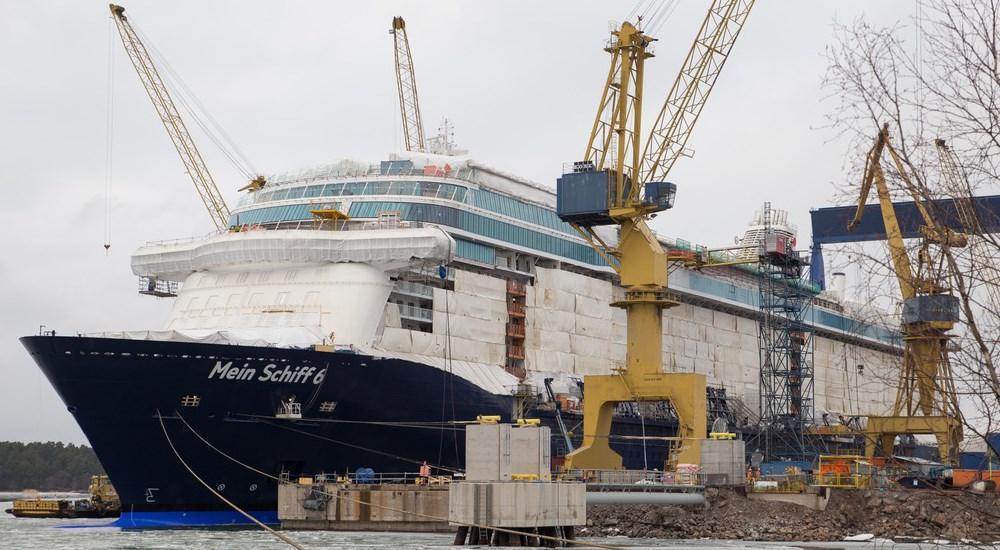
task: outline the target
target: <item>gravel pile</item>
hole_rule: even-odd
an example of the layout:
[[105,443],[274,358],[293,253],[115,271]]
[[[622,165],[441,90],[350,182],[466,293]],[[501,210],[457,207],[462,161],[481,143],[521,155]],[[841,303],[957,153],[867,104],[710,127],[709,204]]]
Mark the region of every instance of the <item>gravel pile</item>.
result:
[[988,496],[930,491],[885,491],[835,490],[826,509],[820,512],[789,503],[753,501],[733,491],[708,489],[708,507],[588,505],[588,526],[580,535],[623,535],[634,537],[681,539],[702,538],[768,541],[834,541],[862,533],[870,533],[880,538],[889,538],[902,542],[926,540],[976,541],[987,542],[1000,540],[1000,498]]

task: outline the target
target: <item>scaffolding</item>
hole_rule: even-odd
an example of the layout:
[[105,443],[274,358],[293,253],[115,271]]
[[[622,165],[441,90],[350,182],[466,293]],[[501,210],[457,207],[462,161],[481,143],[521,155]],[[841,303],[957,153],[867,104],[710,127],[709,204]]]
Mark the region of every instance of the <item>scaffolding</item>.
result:
[[765,203],[763,213],[764,229],[759,248],[759,306],[758,339],[760,362],[760,419],[762,451],[767,460],[812,458],[805,437],[806,427],[812,424],[814,419],[813,356],[814,326],[805,318],[813,312],[810,305],[815,295],[808,286],[801,284],[803,272],[807,262],[804,256],[794,250],[795,238],[785,231],[776,231],[773,227],[775,212],[771,210],[770,203]]

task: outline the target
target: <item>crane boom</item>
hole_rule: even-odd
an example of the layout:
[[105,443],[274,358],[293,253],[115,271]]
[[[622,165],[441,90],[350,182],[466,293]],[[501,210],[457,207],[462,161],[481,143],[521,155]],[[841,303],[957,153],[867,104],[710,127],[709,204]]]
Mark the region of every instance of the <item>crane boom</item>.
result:
[[225,229],[228,225],[230,212],[172,99],[146,48],[126,17],[124,7],[111,4],[110,9],[126,51],[139,77],[186,169],[193,182],[198,193],[217,229]]
[[848,230],[853,230],[861,220],[871,187],[874,183],[879,199],[891,257],[903,300],[911,299],[916,295],[912,268],[902,236],[902,232],[894,209],[889,191],[881,165],[882,152],[887,144],[888,125],[884,125],[880,131],[874,145],[868,154],[858,203],[854,218],[848,223]]
[[426,151],[426,144],[420,111],[412,57],[407,37],[404,18],[398,16],[393,18],[390,34],[394,36],[395,69],[400,106],[407,151],[421,152]]
[[642,157],[641,182],[663,181],[677,159],[684,151],[685,145],[754,3],[754,0],[713,0],[703,23],[646,141]]

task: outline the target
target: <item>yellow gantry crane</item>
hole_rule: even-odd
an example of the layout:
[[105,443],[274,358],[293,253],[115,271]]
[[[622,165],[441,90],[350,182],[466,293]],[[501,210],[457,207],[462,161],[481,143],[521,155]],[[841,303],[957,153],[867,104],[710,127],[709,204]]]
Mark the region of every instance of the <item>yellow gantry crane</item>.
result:
[[[147,50],[125,15],[125,7],[110,3],[110,10],[125,49],[140,79],[185,167],[186,171],[191,178],[200,197],[217,229],[221,230],[228,227],[230,211],[175,105]],[[255,191],[264,186],[266,180],[258,175],[244,189]]]
[[[891,416],[869,416],[866,431],[866,456],[873,456],[879,442],[884,455],[891,455],[896,435],[904,434],[932,434],[937,438],[941,460],[954,463],[962,436],[962,422],[948,356],[949,332],[959,320],[959,299],[951,294],[947,263],[942,250],[965,246],[966,239],[935,220],[924,203],[926,198],[908,175],[901,160],[889,140],[889,131],[887,123],[880,131],[867,158],[857,210],[847,229],[852,230],[860,223],[870,189],[874,184],[879,200],[893,269],[898,281],[903,302],[902,325],[904,352],[896,398]],[[905,188],[911,196],[923,222],[915,269],[907,251],[881,164],[882,154],[887,150]]]
[[[692,373],[663,373],[662,310],[677,305],[668,289],[667,256],[646,222],[652,214],[672,207],[677,187],[664,179],[686,142],[754,2],[750,0],[714,0],[644,148],[640,142],[642,117],[644,62],[654,55],[648,50],[654,40],[628,21],[613,32],[607,50],[612,60],[583,158],[557,181],[557,210],[561,218],[571,224],[617,272],[626,296],[612,305],[626,309],[627,316],[626,366],[615,374],[584,377],[584,445],[567,456],[567,468],[622,468],[622,459],[608,444],[615,404],[625,401],[670,400],[679,418],[678,448],[670,459],[678,462],[699,464],[701,442],[707,435],[705,375]],[[618,225],[618,240],[612,246],[594,230],[601,225]]]
[[426,144],[420,111],[412,57],[408,41],[404,19],[398,16],[393,18],[390,34],[394,36],[395,71],[405,139],[407,151],[422,152],[426,151]]

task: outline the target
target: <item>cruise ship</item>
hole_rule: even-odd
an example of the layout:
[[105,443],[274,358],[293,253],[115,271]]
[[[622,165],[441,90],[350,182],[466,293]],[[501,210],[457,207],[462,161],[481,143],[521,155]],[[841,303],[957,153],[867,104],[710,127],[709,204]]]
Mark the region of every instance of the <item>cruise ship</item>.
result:
[[[424,461],[445,473],[462,471],[463,425],[480,415],[533,416],[564,424],[553,431],[553,457],[578,444],[583,375],[610,373],[625,360],[625,315],[608,304],[623,294],[612,269],[555,211],[554,189],[490,167],[448,146],[443,154],[403,153],[373,164],[347,160],[299,172],[270,176],[265,187],[245,195],[232,213],[228,230],[190,239],[150,243],[137,250],[130,261],[141,293],[174,301],[165,325],[149,330],[74,336],[38,335],[20,339],[90,441],[121,498],[123,514],[117,525],[136,528],[241,524],[247,520],[219,497],[224,497],[266,523],[276,523],[277,477],[352,472],[364,467],[379,472],[416,472]],[[757,325],[759,283],[754,269],[737,266],[691,269],[673,264],[670,284],[682,305],[664,311],[664,369],[706,374],[710,388],[710,414],[736,424],[752,422],[760,400]],[[852,316],[837,297],[817,291],[807,318],[814,325],[814,409],[823,418],[885,412],[891,403],[881,375],[899,361],[898,333]],[[612,434],[671,434],[669,404],[621,404]],[[612,445],[632,468],[663,468],[666,448],[644,439],[617,438]],[[695,250],[691,243],[659,237],[669,250]]]

